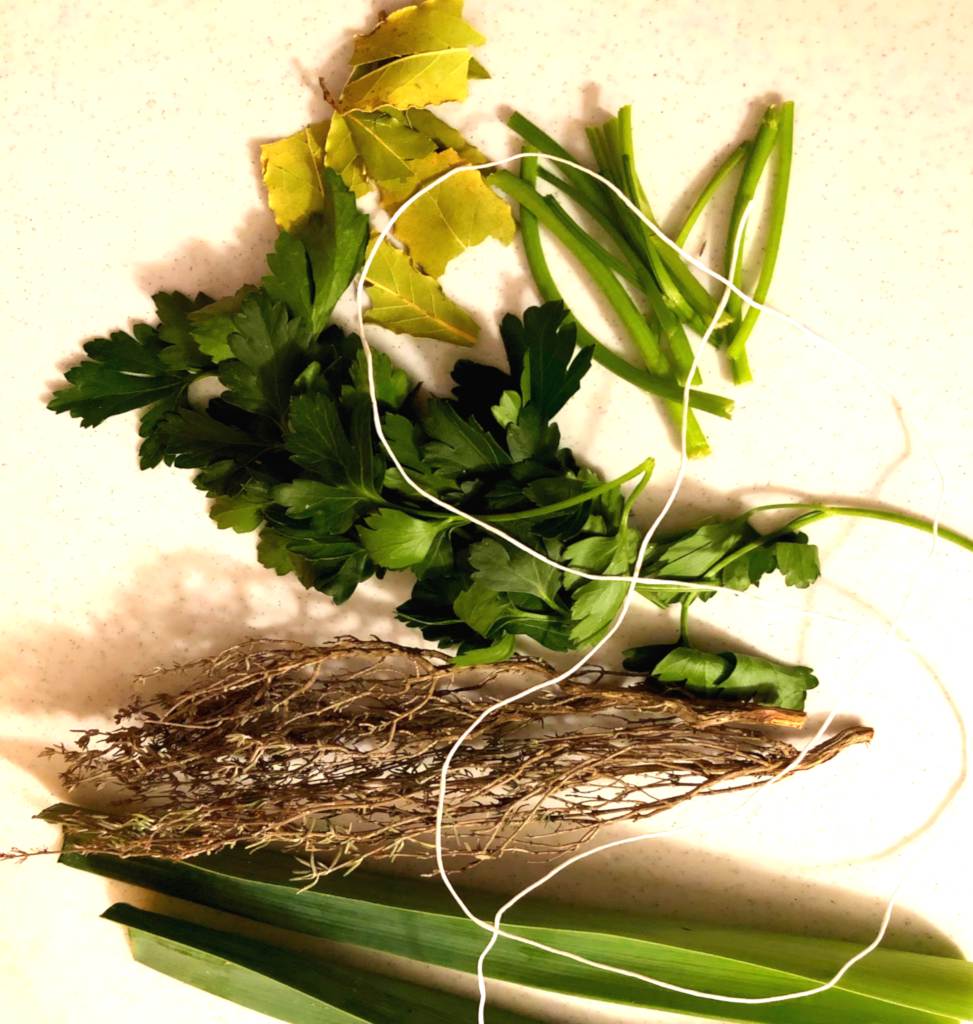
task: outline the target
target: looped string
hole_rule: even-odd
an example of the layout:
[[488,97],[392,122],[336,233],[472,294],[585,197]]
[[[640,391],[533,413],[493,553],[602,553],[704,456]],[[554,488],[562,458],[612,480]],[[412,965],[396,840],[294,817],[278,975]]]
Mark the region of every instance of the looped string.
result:
[[[485,960],[500,937],[582,964],[682,994],[729,1003],[754,1005],[783,1002],[821,993],[835,987],[850,969],[875,949],[885,937],[905,875],[905,871],[888,900],[875,939],[845,962],[827,982],[804,990],[764,997],[741,997],[697,990],[591,959],[503,930],[502,917],[518,902],[570,866],[606,850],[653,839],[680,830],[680,825],[608,842],[573,855],[507,901],[489,923],[477,917],[465,903],[450,878],[444,861],[443,830],[450,766],[459,749],[487,718],[499,709],[566,680],[581,670],[619,629],[629,611],[638,585],[673,585],[683,589],[717,591],[758,600],[768,600],[716,585],[641,576],[641,568],[650,542],[678,496],[688,468],[687,429],[691,387],[699,359],[724,310],[731,294],[736,294],[744,303],[744,313],[752,307],[780,320],[816,345],[828,348],[860,369],[875,387],[875,372],[798,320],[756,300],[732,283],[751,206],[746,207],[733,243],[731,266],[726,277],[714,271],[663,233],[613,182],[596,172],[569,159],[540,153],[523,152],[505,158],[453,168],[417,191],[396,210],[377,237],[359,275],[355,296],[359,331],[366,365],[374,431],[390,460],[407,484],[430,503],[497,537],[558,571],[590,580],[626,581],[628,588],[618,614],[605,636],[563,673],[496,702],[482,712],[456,740],[444,758],[440,774],[436,819],[435,852],[439,877],[464,915],[490,935],[476,965],[479,996],[478,1023],[485,1024],[486,1005]],[[364,318],[365,288],[369,268],[401,215],[414,203],[454,175],[491,169],[531,157],[574,168],[605,185],[660,240],[701,273],[725,286],[718,307],[694,352],[693,361],[683,386],[679,468],[665,503],[642,538],[632,575],[598,575],[559,563],[495,526],[431,494],[413,479],[396,454],[384,431],[377,394],[372,353],[366,335]],[[927,559],[914,571],[898,614],[882,632],[875,649],[889,635],[898,640],[897,626],[923,568],[931,561],[938,541],[941,511],[945,495],[945,478],[934,451],[927,446],[938,484]],[[830,711],[811,740],[792,762],[757,787],[744,803],[746,808],[799,766],[809,749],[819,742],[836,718],[837,710]],[[878,384],[901,415],[902,405],[888,389]],[[771,602],[805,616],[815,613],[776,601]]]

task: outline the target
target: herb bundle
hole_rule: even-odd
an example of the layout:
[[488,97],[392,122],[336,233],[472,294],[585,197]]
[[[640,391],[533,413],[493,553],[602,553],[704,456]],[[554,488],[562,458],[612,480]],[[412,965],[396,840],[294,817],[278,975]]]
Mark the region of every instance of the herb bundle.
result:
[[[116,790],[116,806],[100,811],[63,807],[44,815],[70,828],[73,849],[85,852],[182,859],[234,846],[274,845],[309,859],[309,877],[357,866],[366,858],[428,855],[436,818],[438,781],[444,756],[475,715],[495,696],[555,677],[555,669],[536,659],[520,658],[479,669],[459,669],[444,655],[383,642],[341,638],[318,647],[265,642],[245,644],[189,667],[193,684],[180,692],[137,701],[116,714],[116,730],[84,732],[74,749],[56,748],[67,764],[61,780],[70,788],[91,784]],[[798,751],[761,729],[802,727],[803,713],[758,706],[695,701],[653,693],[640,678],[593,671],[498,710],[456,756],[446,809],[451,831],[467,864],[515,850],[549,858],[579,848],[604,825],[640,821],[697,796],[748,787],[793,763]],[[857,727],[841,731],[805,755],[798,768],[814,768],[850,745],[870,740],[871,729]]]

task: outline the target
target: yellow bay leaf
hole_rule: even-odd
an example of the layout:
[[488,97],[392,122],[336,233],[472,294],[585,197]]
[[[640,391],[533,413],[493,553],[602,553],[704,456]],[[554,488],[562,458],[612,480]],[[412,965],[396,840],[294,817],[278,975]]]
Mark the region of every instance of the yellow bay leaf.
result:
[[356,197],[361,197],[369,191],[371,187],[366,179],[362,161],[343,115],[335,113],[328,131],[324,149],[324,164],[337,172],[348,188],[352,190]]
[[433,51],[482,45],[486,39],[462,18],[463,0],[427,0],[422,4],[408,6],[390,13],[371,33],[356,38],[351,64],[357,66],[402,56]]
[[507,245],[514,237],[515,225],[510,208],[485,182],[478,171],[468,171],[445,179],[439,186],[420,198],[404,212],[396,224],[395,234],[407,247],[411,258],[427,273],[438,278],[449,262],[467,248],[478,244],[491,235]]
[[471,163],[485,162],[487,158],[480,150],[468,143],[461,133],[427,109],[415,108],[398,113],[402,120],[406,125],[428,136],[442,147],[455,150],[463,161]]
[[290,136],[261,146],[261,168],[268,195],[268,203],[280,228],[291,231],[313,213],[324,210],[324,187],[322,178],[327,121],[310,125]]
[[463,162],[453,149],[445,149],[408,162],[409,177],[382,183],[381,188],[382,205],[387,209],[393,209],[402,203],[421,186],[450,168]]
[[435,152],[436,144],[434,140],[409,127],[399,118],[383,112],[369,113],[354,110],[343,116],[356,149],[362,160],[368,177],[377,183],[411,178],[410,161],[425,157]]
[[468,92],[468,70],[471,53],[465,48],[453,48],[404,56],[380,65],[367,73],[348,82],[341,96],[340,105],[343,112],[354,110],[374,111],[384,106],[404,109],[466,99]]
[[419,270],[404,252],[384,242],[379,250],[368,272],[366,289],[372,304],[366,315],[367,320],[393,331],[466,346],[473,345],[478,338],[479,326],[465,310],[447,297],[437,281]]

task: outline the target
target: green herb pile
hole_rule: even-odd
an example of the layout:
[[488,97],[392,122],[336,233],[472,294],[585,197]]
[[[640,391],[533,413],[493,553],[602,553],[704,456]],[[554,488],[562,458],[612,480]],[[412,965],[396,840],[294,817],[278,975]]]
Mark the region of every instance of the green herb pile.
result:
[[[258,557],[264,565],[344,602],[362,581],[392,570],[413,572],[417,583],[397,616],[469,664],[509,658],[521,636],[557,651],[584,650],[603,636],[621,607],[626,583],[567,574],[427,503],[391,466],[374,433],[361,342],[332,321],[334,306],[363,265],[371,227],[355,198],[373,190],[390,210],[445,168],[483,156],[423,105],[464,98],[479,35],[462,20],[459,0],[430,0],[397,12],[355,43],[352,72],[332,119],[262,148],[269,202],[281,229],[263,281],[222,299],[161,292],[154,297],[159,322],[91,341],[49,404],[91,427],[127,410],[140,410],[141,466],[167,464],[193,470],[219,527],[259,532]],[[549,559],[593,576],[631,573],[639,535],[630,512],[652,469],[651,458],[608,483],[562,444],[555,417],[580,386],[594,358],[618,370],[613,356],[567,311],[547,270],[537,230],[541,221],[574,252],[615,306],[646,360],[656,390],[675,413],[692,356],[683,325],[699,330],[715,302],[677,258],[603,186],[570,168],[545,176],[603,225],[616,257],[579,228],[554,199],[535,192],[537,162],[528,162],[521,177],[500,171],[489,178],[519,202],[523,240],[544,304],[500,323],[507,369],[459,360],[451,396],[427,395],[384,355],[376,355],[376,382],[385,434],[408,473],[428,491],[494,525]],[[477,172],[453,176],[406,211],[369,269],[370,320],[388,328],[455,342],[475,341],[476,325],[443,292],[435,278],[452,258],[490,235],[508,241],[515,229],[510,209]],[[752,528],[749,513],[660,540],[649,548],[643,575],[744,590],[777,571],[789,586],[808,587],[820,574],[818,551],[797,528],[827,514],[877,515],[928,530],[924,521],[874,510],[819,507],[766,536]],[[713,593],[656,584],[638,590],[660,608],[681,605],[679,637],[629,652],[626,666],[692,692],[799,708],[816,680],[811,670],[741,653],[699,651],[689,638],[689,607]],[[738,163],[744,167],[730,228],[751,196],[774,144],[781,148],[771,234],[758,289],[765,296],[779,240],[790,157],[792,110],[770,110],[753,144],[744,144],[717,170],[677,235],[684,242],[711,195]],[[630,109],[588,133],[598,167],[649,216],[653,216],[634,167]],[[720,339],[741,357],[754,318],[729,311]],[[536,149],[564,156],[565,151],[527,119],[515,114],[510,123]],[[694,390],[690,402],[703,411],[727,415],[725,399]],[[620,281],[627,280],[648,300],[651,315],[641,313]],[[222,390],[206,402],[198,385],[209,378]],[[699,453],[706,446],[693,418],[689,439]]]

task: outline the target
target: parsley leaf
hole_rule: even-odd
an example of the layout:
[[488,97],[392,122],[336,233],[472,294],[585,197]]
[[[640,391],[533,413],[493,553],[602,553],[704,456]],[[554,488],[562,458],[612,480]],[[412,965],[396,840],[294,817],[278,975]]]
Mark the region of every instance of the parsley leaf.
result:
[[345,430],[338,404],[321,390],[293,398],[291,403],[284,441],[295,462],[309,470],[324,482],[337,487],[346,486],[365,498],[377,503],[380,499],[378,492],[384,465],[374,452],[369,410],[364,400],[355,402],[351,411],[351,441]]
[[552,419],[576,392],[592,361],[591,347],[576,352],[577,329],[574,323],[567,320],[563,303],[553,302],[526,310],[522,321],[508,313],[501,323],[501,333],[508,352],[515,351],[522,353],[522,369],[520,377],[520,389],[525,405],[534,404],[544,422]]
[[818,548],[814,545],[808,544],[806,538],[793,542],[778,542],[773,546],[779,571],[784,575],[786,585],[804,589],[818,579],[821,573]]
[[311,519],[314,532],[325,534],[341,534],[350,529],[357,519],[371,504],[360,492],[344,487],[337,487],[314,480],[300,479],[290,483],[281,485],[273,489],[273,500],[285,508],[288,515],[296,519]]
[[485,539],[470,547],[469,560],[474,570],[473,577],[475,581],[496,591],[531,595],[538,598],[551,609],[561,611],[556,597],[560,586],[561,573],[556,569],[519,550],[492,539]]
[[422,426],[433,442],[426,445],[423,451],[424,458],[430,468],[455,476],[467,471],[477,471],[509,465],[511,458],[499,445],[493,437],[474,420],[462,418],[454,403],[440,399],[430,399],[422,419]]
[[440,533],[455,524],[453,520],[423,520],[397,509],[384,508],[366,518],[364,527],[359,528],[359,535],[366,550],[377,565],[392,569],[405,569],[419,564],[426,558]]
[[161,354],[162,361],[174,370],[181,370],[204,367],[210,364],[210,358],[201,351],[193,334],[192,313],[212,303],[210,297],[200,292],[194,301],[179,292],[157,292],[152,297],[160,323],[158,334],[169,346]]
[[80,419],[83,427],[96,426],[110,417],[172,398],[188,385],[191,378],[188,374],[171,368],[163,357],[168,347],[156,330],[144,324],[137,324],[131,335],[118,331],[105,338],[95,339],[84,344],[85,359],[64,373],[67,384],[55,391],[48,403],[48,408],[57,413],[65,412]]
[[786,665],[758,656],[733,652],[711,653],[683,646],[672,648],[659,659],[660,647],[655,646],[625,651],[625,668],[634,671],[649,671],[659,682],[680,684],[696,695],[731,700],[751,699],[763,704],[798,710],[804,709],[806,691],[818,685],[818,680],[808,667]]
[[255,292],[244,300],[240,310],[233,318],[234,331],[228,342],[235,358],[219,364],[219,380],[228,388],[223,400],[248,411],[281,417],[290,403],[292,384],[305,364],[308,339],[306,328],[301,320],[291,318],[285,305],[262,292]]

